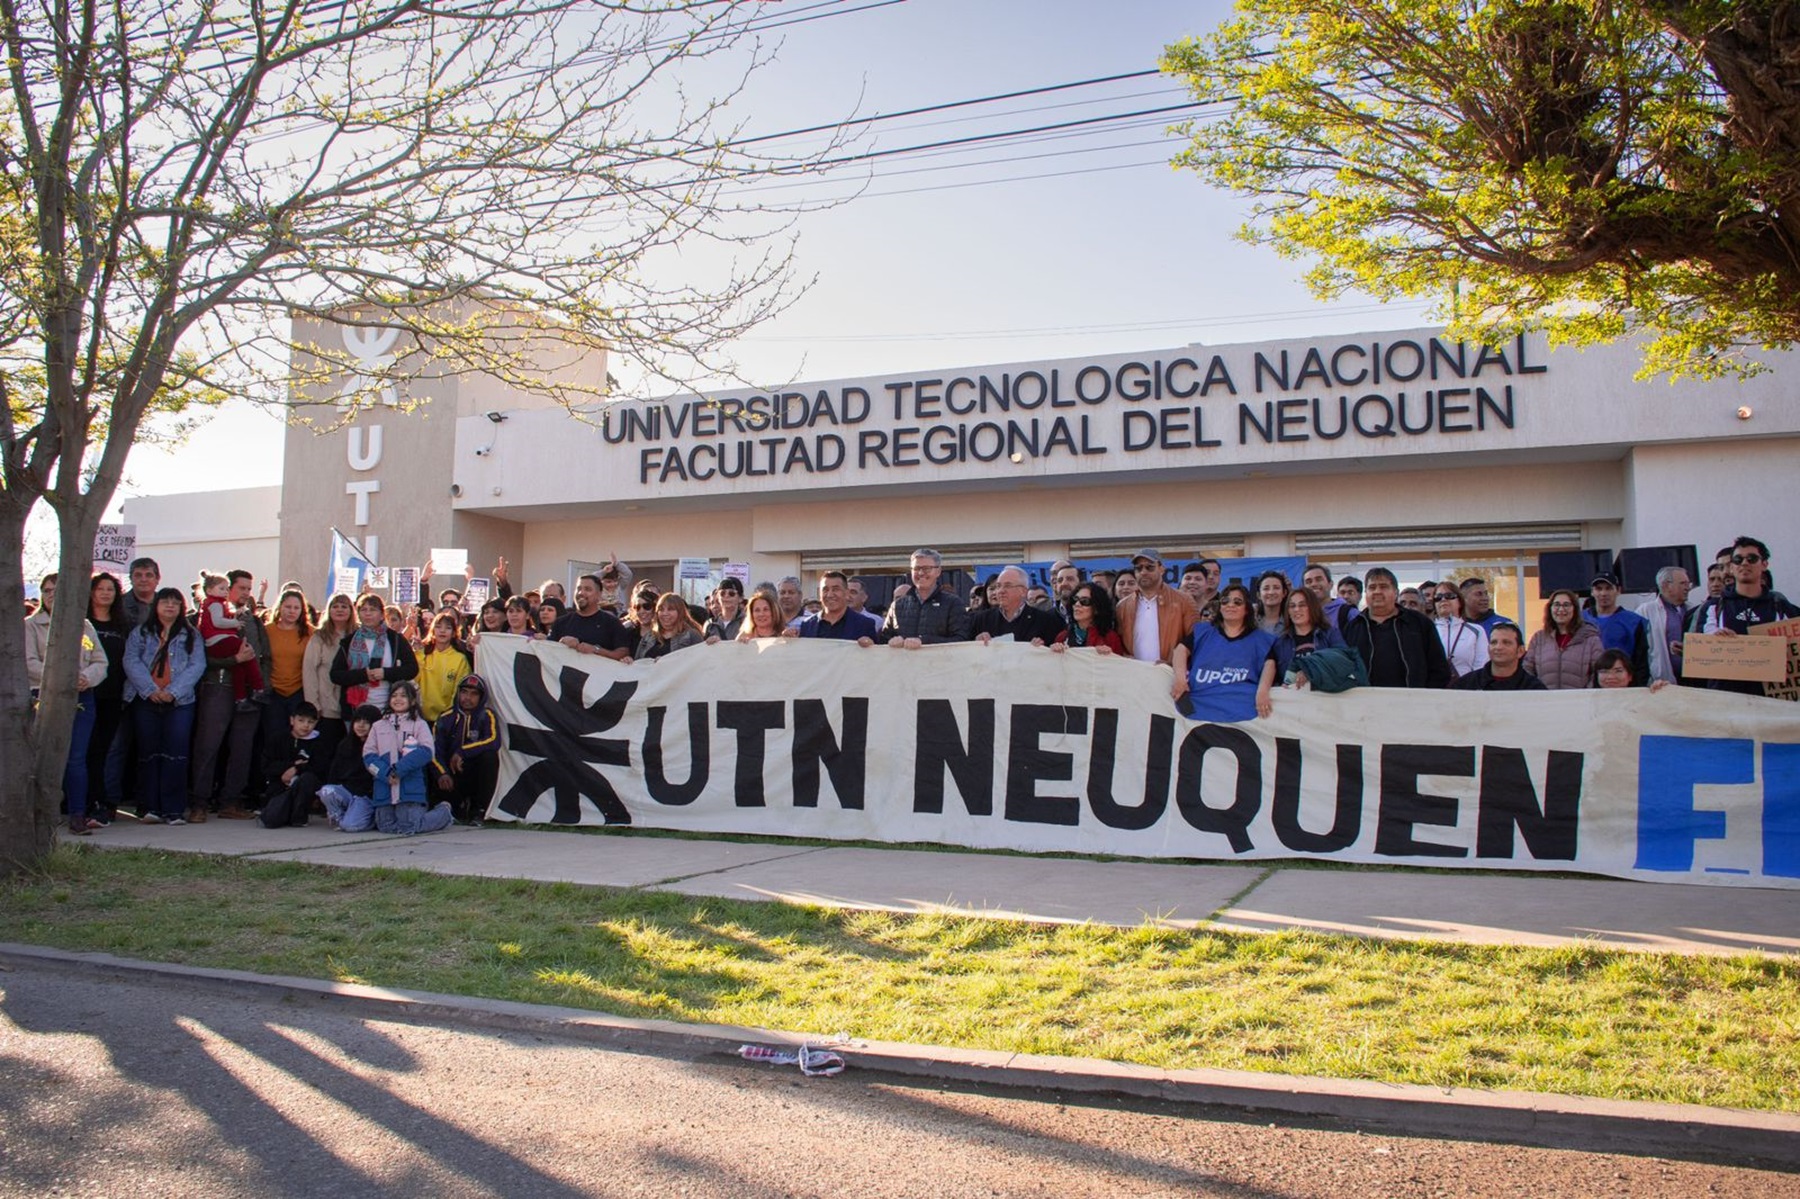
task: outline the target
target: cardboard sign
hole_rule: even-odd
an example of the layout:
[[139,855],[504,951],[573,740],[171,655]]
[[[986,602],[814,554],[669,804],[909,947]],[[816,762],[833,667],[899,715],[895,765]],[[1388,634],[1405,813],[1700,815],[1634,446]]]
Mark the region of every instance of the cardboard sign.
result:
[[103,571],[111,572],[123,580],[127,580],[130,562],[136,555],[136,526],[132,524],[102,524],[97,527],[92,556],[92,570],[97,573]]
[[1787,641],[1772,638],[1688,633],[1683,640],[1683,674],[1687,677],[1784,684],[1788,677],[1789,646]]
[[1800,703],[1800,619],[1754,627],[1751,631],[1762,636],[1782,638],[1786,640],[1788,652],[1786,677],[1778,682],[1764,682],[1764,691],[1767,696]]

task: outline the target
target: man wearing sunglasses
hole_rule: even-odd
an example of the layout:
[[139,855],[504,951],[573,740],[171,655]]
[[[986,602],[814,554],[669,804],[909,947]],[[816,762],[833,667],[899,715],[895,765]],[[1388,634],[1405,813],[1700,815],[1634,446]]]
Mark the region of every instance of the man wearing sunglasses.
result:
[[[1769,552],[1765,544],[1752,537],[1740,536],[1733,543],[1729,572],[1724,593],[1708,605],[1702,631],[1709,634],[1745,634],[1760,625],[1800,617],[1800,609],[1769,587]],[[1714,689],[1757,695],[1764,695],[1762,683],[1714,679],[1708,684]]]

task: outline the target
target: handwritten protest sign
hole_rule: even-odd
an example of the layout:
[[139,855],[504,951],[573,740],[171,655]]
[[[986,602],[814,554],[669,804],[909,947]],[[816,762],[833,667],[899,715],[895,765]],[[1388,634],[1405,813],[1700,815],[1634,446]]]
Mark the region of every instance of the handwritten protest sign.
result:
[[1790,620],[1756,627],[1752,631],[1763,636],[1781,638],[1785,640],[1787,648],[1785,677],[1778,681],[1764,681],[1765,695],[1790,701],[1800,701],[1800,620]]
[[1759,682],[1778,684],[1785,682],[1789,676],[1787,643],[1766,638],[1713,634],[1690,634],[1683,638],[1684,677]]
[[136,555],[136,524],[102,524],[97,527],[92,557],[94,572],[109,571],[124,580],[128,574],[129,563]]

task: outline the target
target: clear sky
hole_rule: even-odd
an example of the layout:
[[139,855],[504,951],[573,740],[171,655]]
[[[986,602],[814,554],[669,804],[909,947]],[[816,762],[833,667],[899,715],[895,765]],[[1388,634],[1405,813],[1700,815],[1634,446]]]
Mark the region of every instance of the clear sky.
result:
[[[807,379],[1419,325],[1424,308],[1353,301],[1321,306],[1298,282],[1303,266],[1234,239],[1247,206],[1166,165],[1180,144],[1163,131],[1176,117],[1155,116],[1118,128],[927,157],[899,155],[867,173],[846,172],[838,183],[809,182],[794,193],[817,199],[865,188],[859,199],[801,218],[800,270],[815,281],[790,309],[733,348],[747,376],[767,385]],[[852,112],[871,115],[1153,68],[1165,43],[1210,29],[1230,11],[1222,0],[912,0],[856,10],[872,0],[785,0],[770,11],[838,13],[768,33],[780,50],[738,109],[751,135],[818,124]],[[282,429],[273,416],[227,409],[170,452],[141,446],[131,458],[121,496],[264,485],[279,480]],[[1187,98],[1173,80],[1153,77],[872,125],[864,148],[885,149],[1178,104]]]

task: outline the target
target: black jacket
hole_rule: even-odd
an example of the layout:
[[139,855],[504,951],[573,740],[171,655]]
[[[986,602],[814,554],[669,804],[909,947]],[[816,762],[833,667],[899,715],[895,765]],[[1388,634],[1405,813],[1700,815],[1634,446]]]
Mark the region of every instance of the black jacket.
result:
[[344,788],[352,793],[366,798],[372,796],[373,779],[363,759],[364,739],[356,737],[353,730],[347,730],[337,746],[331,761],[326,769],[324,781]]
[[[342,636],[330,670],[331,681],[343,690],[342,711],[348,715],[357,705],[348,694],[350,687],[367,687],[369,681],[366,668],[354,668],[349,665],[349,651],[354,639],[353,635]],[[392,630],[385,630],[393,663],[384,672],[384,683],[389,684],[416,679],[419,669],[415,653],[402,635]]]
[[994,638],[1009,633],[1018,641],[1028,645],[1033,639],[1041,639],[1046,646],[1052,643],[1065,626],[1054,612],[1035,608],[1027,603],[1012,621],[1006,621],[999,606],[992,606],[975,613],[969,624],[968,637],[971,641],[984,632]]
[[[1360,619],[1352,622],[1343,634],[1347,645],[1358,652],[1368,669],[1370,685],[1436,689],[1446,687],[1450,681],[1450,671],[1441,640],[1431,620],[1422,614],[1398,607],[1389,621],[1377,622],[1366,611]],[[1390,676],[1394,663],[1387,657],[1397,645],[1404,681],[1396,684]]]
[[1496,679],[1490,665],[1484,665],[1476,670],[1458,677],[1450,683],[1451,689],[1475,691],[1547,691],[1544,684],[1522,666],[1518,667],[1512,675],[1504,679]]
[[885,642],[898,638],[916,638],[927,644],[955,642],[967,639],[971,619],[960,598],[938,585],[925,600],[918,599],[916,591],[897,598],[890,607],[882,626],[880,639]]

